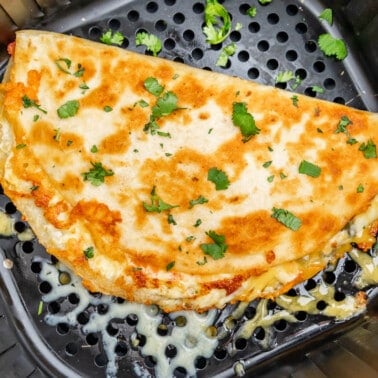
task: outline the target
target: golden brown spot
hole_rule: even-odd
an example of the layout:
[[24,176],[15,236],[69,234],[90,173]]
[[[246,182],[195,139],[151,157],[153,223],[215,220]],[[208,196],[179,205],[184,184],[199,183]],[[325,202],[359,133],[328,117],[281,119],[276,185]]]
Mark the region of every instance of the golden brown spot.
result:
[[268,264],[271,264],[275,259],[275,254],[273,250],[269,250],[271,251],[266,251],[265,254],[265,258]]
[[99,149],[102,153],[114,154],[118,154],[126,152],[130,146],[130,142],[129,133],[125,130],[122,129],[117,132],[108,136],[102,140]]
[[45,211],[44,212],[45,216],[49,222],[55,226],[56,228],[61,229],[65,228],[71,224],[69,219],[64,218],[63,220],[60,220],[59,217],[62,213],[63,214],[67,213],[68,209],[68,204],[62,201],[59,201],[59,202],[52,206],[47,207]]
[[211,282],[203,284],[204,288],[209,291],[213,289],[223,289],[226,291],[226,295],[229,295],[238,289],[241,285],[244,279],[242,275],[235,275],[233,278],[229,279],[224,279]]
[[209,113],[205,112],[201,112],[199,115],[199,119],[203,120],[207,120],[210,116]]

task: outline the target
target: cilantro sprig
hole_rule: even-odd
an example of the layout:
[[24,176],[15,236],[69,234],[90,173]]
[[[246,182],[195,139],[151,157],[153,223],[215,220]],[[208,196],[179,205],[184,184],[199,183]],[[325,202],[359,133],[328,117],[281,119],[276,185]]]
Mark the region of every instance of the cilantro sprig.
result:
[[71,71],[72,62],[70,59],[66,58],[60,58],[55,60],[55,63],[58,68],[63,72],[67,74],[72,75],[76,77],[81,77],[84,75],[85,69],[80,63],[77,64],[77,68],[75,71]]
[[233,56],[235,53],[237,49],[237,47],[235,43],[233,42],[223,48],[222,49],[220,54],[215,65],[221,67],[225,67],[227,64],[229,60],[229,57]]
[[154,57],[158,55],[158,54],[162,49],[162,43],[160,39],[155,35],[150,33],[142,32],[138,32],[135,38],[135,42],[136,46],[138,46],[142,45],[146,46],[146,50],[152,53]]
[[204,196],[200,195],[199,197],[193,200],[190,200],[189,202],[189,206],[190,210],[192,208],[196,205],[203,204],[208,202],[208,198],[207,200]]
[[377,158],[377,154],[376,147],[375,143],[371,139],[366,143],[364,142],[360,145],[359,150],[360,151],[361,151],[366,159],[368,159]]
[[36,101],[31,99],[26,95],[25,94],[22,98],[22,103],[24,108],[29,108],[33,107],[37,109],[42,112],[42,113],[47,114],[47,112],[45,109],[41,108],[41,105],[37,104],[37,102]]
[[206,232],[206,235],[210,237],[213,241],[215,243],[204,243],[200,245],[200,247],[204,253],[205,255],[209,255],[210,256],[215,260],[217,260],[223,258],[228,248],[227,244],[225,242],[225,236],[223,235],[218,234],[214,231],[210,230],[210,231]]
[[91,162],[92,168],[88,171],[81,174],[83,176],[83,180],[86,181],[90,181],[92,185],[96,186],[100,186],[101,184],[105,182],[105,177],[114,175],[114,172],[110,169],[108,169],[104,168],[101,162]]
[[166,211],[176,207],[178,207],[178,205],[171,205],[163,201],[156,193],[156,186],[153,186],[153,187],[151,191],[150,201],[150,205],[145,202],[143,202],[143,206],[146,211],[149,212],[154,212],[161,213],[162,211]]
[[260,133],[260,129],[256,125],[255,120],[252,114],[248,112],[246,103],[240,102],[234,102],[233,105],[232,120],[234,125],[240,128],[243,137],[242,141],[245,142],[249,141],[252,137]]
[[231,21],[231,17],[229,13],[224,6],[220,4],[217,0],[206,0],[206,4],[204,13],[205,19],[205,25],[203,28],[203,32],[206,37],[206,42],[210,44],[218,44],[222,42],[227,38],[231,31],[232,22]]
[[76,115],[78,111],[80,106],[79,101],[75,100],[69,100],[58,108],[57,111],[59,118],[64,119],[75,116]]

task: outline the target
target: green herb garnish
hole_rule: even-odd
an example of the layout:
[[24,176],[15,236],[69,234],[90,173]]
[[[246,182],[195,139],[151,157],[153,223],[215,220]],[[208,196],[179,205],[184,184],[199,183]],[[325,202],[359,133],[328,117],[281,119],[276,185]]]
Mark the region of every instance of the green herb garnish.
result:
[[81,174],[83,177],[84,181],[90,181],[92,185],[96,186],[100,186],[101,184],[105,182],[105,177],[112,176],[114,175],[114,172],[110,169],[108,169],[104,168],[101,162],[91,162],[92,168],[87,172],[85,172]]
[[298,107],[298,102],[299,100],[297,95],[293,95],[291,98],[293,106]]
[[204,258],[202,261],[196,261],[196,263],[200,266],[205,265],[207,263],[207,259],[205,255]]
[[168,263],[166,267],[166,271],[170,271],[175,265],[175,261],[172,261]]
[[43,310],[43,301],[39,301],[37,313],[38,317],[39,316],[42,314]]
[[91,149],[89,150],[93,153],[97,153],[98,151],[98,147],[96,145],[92,145]]
[[84,255],[86,258],[87,259],[93,258],[94,256],[94,247],[92,246],[90,247],[89,247],[84,250],[83,251]]
[[228,188],[230,184],[229,180],[225,172],[222,171],[217,168],[213,167],[208,170],[208,174],[207,179],[215,184],[216,190],[224,190]]
[[164,87],[160,84],[156,78],[152,77],[148,77],[144,82],[144,86],[147,91],[155,96],[159,96],[163,93],[164,89]]
[[157,99],[156,105],[153,106],[152,110],[152,114],[155,119],[171,114],[175,110],[179,109],[177,105],[178,99],[176,95],[173,92],[169,91],[170,92],[165,92],[162,96]]
[[325,90],[324,89],[323,87],[317,85],[313,85],[311,88],[313,92],[321,94],[323,94]]
[[274,178],[274,175],[272,175],[268,177],[267,180],[269,183],[273,182]]
[[151,203],[149,204],[143,202],[144,209],[148,212],[155,212],[159,213],[163,211],[169,210],[173,208],[178,207],[177,205],[171,205],[167,203],[164,202],[156,193],[156,187],[154,186],[151,192],[151,196],[150,199]]
[[227,251],[228,247],[225,242],[225,237],[224,235],[220,235],[215,232],[210,230],[210,231],[206,232],[206,236],[207,235],[212,239],[214,243],[201,244],[200,247],[205,254],[210,256],[215,260],[217,260],[223,258],[226,251]]
[[22,143],[21,144],[17,144],[16,147],[16,149],[22,149],[26,147],[26,144]]
[[202,224],[202,220],[201,219],[197,219],[194,225],[192,226],[196,227],[200,226]]
[[357,193],[361,193],[364,192],[364,186],[361,184],[359,184],[356,190]]
[[75,100],[70,100],[68,101],[57,109],[57,113],[59,117],[59,118],[64,119],[75,116],[76,115],[78,111],[80,106],[79,101]]
[[235,54],[237,47],[235,43],[234,42],[222,48],[221,52],[217,60],[216,65],[216,66],[225,67],[227,64],[230,56],[232,56]]
[[266,162],[262,164],[264,165],[261,165],[265,168],[268,168],[272,163],[272,161],[268,161]]
[[125,38],[125,37],[122,33],[118,31],[114,32],[110,29],[109,30],[101,35],[100,40],[102,42],[106,44],[110,45],[114,44],[115,45],[121,46]]
[[274,208],[273,207],[271,216],[279,222],[283,224],[285,226],[294,231],[296,231],[301,227],[302,223],[300,219],[298,218],[293,214],[287,210],[278,208]]
[[348,54],[348,51],[345,42],[341,39],[339,39],[335,38],[328,33],[324,33],[326,34],[321,34],[318,38],[318,44],[321,51],[327,56],[335,56],[338,60],[342,60],[345,59]]
[[307,175],[314,178],[319,177],[321,172],[321,168],[318,166],[312,163],[305,160],[302,160],[299,166],[298,171],[299,173]]
[[144,32],[138,32],[136,35],[135,42],[136,46],[142,45],[146,46],[146,50],[149,51],[155,56],[161,51],[162,47],[162,43],[160,39],[155,35]]
[[41,108],[41,107],[36,101],[31,99],[26,95],[25,94],[22,98],[23,107],[26,108],[34,107],[35,108],[42,112],[42,113],[47,114],[47,111]]
[[206,42],[210,44],[218,44],[222,42],[227,38],[231,31],[231,17],[229,13],[224,6],[220,4],[217,0],[206,0],[206,4],[204,13],[205,19],[205,25],[203,28],[203,32],[206,37]]
[[248,13],[246,14],[252,18],[254,18],[256,16],[257,12],[257,11],[256,7],[250,7],[247,11],[246,13]]
[[283,72],[279,72],[276,77],[275,80],[276,83],[286,83],[293,79],[295,79],[295,75],[293,71],[281,71]]
[[206,198],[201,195],[196,199],[192,200],[189,201],[189,207],[190,209],[194,207],[196,205],[207,203],[209,201]]
[[377,158],[376,146],[372,140],[370,140],[366,143],[362,143],[359,148],[359,151],[362,151],[364,156],[366,159]]
[[258,0],[260,4],[264,5],[265,4],[271,3],[273,1],[271,0]]
[[58,129],[54,129],[55,133],[53,137],[54,140],[58,142],[59,142],[61,135],[61,131],[59,127]]
[[114,109],[112,107],[108,106],[104,106],[103,110],[106,112],[110,112]]
[[332,26],[333,22],[333,13],[331,8],[325,8],[321,13],[318,18],[325,21],[331,26]]
[[234,125],[240,128],[241,133],[243,137],[242,141],[245,142],[249,141],[252,137],[260,133],[260,129],[256,125],[253,115],[248,112],[246,103],[240,102],[234,102],[233,105],[232,120]]
[[67,74],[72,75],[76,77],[80,77],[84,75],[85,69],[80,63],[77,66],[77,70],[73,72],[71,70],[72,63],[70,59],[66,58],[60,58],[56,60],[55,59],[55,63],[58,68],[63,72]]
[[353,123],[347,116],[342,116],[337,126],[335,133],[343,133],[347,134],[347,129],[345,128]]
[[173,214],[168,214],[167,220],[168,224],[177,225],[177,223],[174,219],[172,215]]

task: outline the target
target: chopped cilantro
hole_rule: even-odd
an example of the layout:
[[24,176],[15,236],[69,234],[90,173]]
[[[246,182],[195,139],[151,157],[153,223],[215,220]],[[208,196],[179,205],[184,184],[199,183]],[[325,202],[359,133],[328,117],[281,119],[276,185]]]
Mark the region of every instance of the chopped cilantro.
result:
[[154,186],[151,192],[151,198],[150,196],[151,203],[149,204],[143,202],[144,209],[148,212],[157,212],[159,213],[163,211],[169,210],[173,208],[178,207],[177,205],[171,205],[167,203],[164,202],[156,193],[156,187]]
[[32,192],[38,190],[39,188],[39,186],[37,185],[33,185],[30,189]]
[[282,172],[280,172],[280,176],[281,180],[288,178],[287,177],[287,175]]
[[45,114],[47,114],[47,111],[41,108],[41,106],[34,100],[32,100],[26,95],[25,94],[22,98],[23,107],[26,108],[28,108],[33,107],[37,109]]
[[177,225],[177,223],[174,219],[172,215],[173,214],[168,214],[167,220],[168,224]]
[[40,316],[42,314],[43,310],[43,301],[39,301],[38,309],[37,311],[37,315]]
[[328,8],[325,8],[321,13],[318,18],[325,21],[330,25],[332,26],[333,22],[333,14],[332,9]]
[[271,3],[273,1],[271,0],[258,0],[260,4],[264,5],[265,4]]
[[238,31],[242,29],[243,27],[243,25],[239,22],[237,22],[235,26],[235,31]]
[[94,247],[92,246],[90,247],[89,247],[84,250],[83,249],[84,256],[88,259],[93,258],[94,256]]
[[300,174],[304,174],[314,178],[319,177],[321,172],[321,168],[318,166],[312,163],[305,160],[302,160],[299,166],[298,171]]
[[102,42],[106,44],[110,45],[114,44],[115,45],[121,46],[125,38],[123,34],[122,33],[118,31],[114,32],[110,29],[109,30],[101,35],[100,40]]
[[72,75],[76,77],[82,77],[85,71],[85,68],[79,63],[77,66],[77,70],[72,72],[70,69],[71,69],[72,63],[70,59],[66,58],[60,58],[56,60],[55,59],[55,63],[58,68],[63,72],[67,74]]
[[80,84],[79,87],[79,88],[83,90],[83,93],[86,92],[84,91],[89,89],[89,86],[84,82]]
[[235,43],[233,42],[223,48],[222,48],[221,52],[217,60],[216,65],[216,66],[225,67],[227,64],[230,56],[233,56],[235,53],[237,48]]
[[138,32],[136,35],[135,42],[136,46],[142,45],[146,46],[146,50],[149,51],[155,56],[161,51],[162,47],[162,43],[160,39],[155,35],[144,32]]
[[148,107],[149,105],[147,101],[146,103],[146,101],[142,99],[140,100],[137,102],[136,102],[134,106],[138,105],[143,108]]
[[105,105],[107,106],[104,106],[103,110],[106,112],[110,112],[114,109],[112,107]]
[[16,147],[16,149],[22,149],[26,147],[26,144],[22,143],[21,144],[17,144]]
[[319,133],[323,133],[323,130],[319,128],[317,128],[317,132]]
[[342,60],[345,59],[348,54],[348,51],[345,42],[341,39],[339,39],[335,38],[328,33],[324,33],[326,34],[321,34],[318,39],[318,44],[321,51],[327,56],[335,56],[338,60]]
[[144,86],[147,91],[155,96],[160,96],[164,90],[164,87],[160,84],[156,78],[152,77],[148,77],[144,82]]
[[272,163],[272,161],[268,161],[266,162],[262,164],[264,165],[261,165],[265,168],[268,168]]
[[298,107],[298,102],[299,100],[297,95],[293,95],[291,98],[293,106]]
[[247,12],[246,12],[248,16],[250,16],[252,18],[256,16],[257,12],[257,11],[256,7],[252,7],[252,5],[248,10],[247,8]]
[[39,120],[40,116],[37,114],[33,116],[33,122],[35,122]]
[[272,175],[268,177],[267,180],[269,183],[273,182],[274,178],[274,175]]
[[349,137],[346,143],[352,145],[358,143],[358,141],[354,138],[350,137],[350,139]]
[[271,146],[268,146],[268,150],[271,152],[275,151],[274,150]]
[[359,151],[362,151],[364,156],[366,159],[377,158],[376,146],[372,140],[370,140],[366,143],[362,143],[359,148]]
[[296,75],[295,78],[294,83],[290,84],[291,89],[294,90],[302,83],[302,80],[300,76],[298,75]]
[[195,240],[197,238],[195,236],[191,235],[185,238],[187,239],[184,239],[188,242],[191,242]]
[[54,140],[58,142],[59,142],[61,135],[61,131],[59,127],[58,129],[54,129],[55,133],[53,137]]
[[302,223],[300,219],[298,218],[293,214],[287,210],[273,207],[271,216],[279,222],[283,224],[285,226],[294,231],[296,231],[301,227]]
[[114,173],[110,168],[109,170],[104,168],[101,162],[91,162],[92,168],[87,172],[85,172],[81,174],[83,177],[84,181],[90,181],[92,185],[96,186],[100,186],[101,184],[105,182],[105,177],[114,175]]
[[246,103],[238,102],[234,102],[233,105],[232,120],[234,125],[240,128],[243,137],[242,141],[245,142],[249,141],[252,137],[260,133],[260,129],[256,125],[254,118],[252,114],[248,113]]
[[76,77],[82,77],[85,71],[85,69],[79,62],[78,66],[77,71],[75,71],[72,75]]
[[323,91],[325,91],[323,87],[317,85],[313,85],[311,88],[313,92],[321,94],[325,92]]
[[168,263],[166,267],[166,271],[170,271],[175,265],[175,261],[172,261]]
[[339,185],[338,188],[339,190],[343,190],[344,189],[343,185]]
[[220,4],[217,0],[206,0],[206,4],[204,13],[205,19],[205,25],[203,28],[203,32],[206,37],[206,42],[210,44],[218,44],[222,42],[227,38],[231,31],[231,17],[229,13],[224,6]]
[[96,145],[92,145],[91,149],[89,150],[93,153],[97,153],[98,151],[98,147]]
[[215,184],[216,190],[224,190],[228,188],[230,184],[230,183],[227,176],[225,172],[214,167],[208,170],[208,174],[207,179]]
[[275,79],[275,82],[278,83],[286,83],[295,78],[295,75],[293,71],[289,71],[289,70],[287,71],[283,71],[278,73]]
[[68,146],[72,145],[73,141],[71,140],[67,140],[66,146],[67,145]]
[[337,126],[335,133],[347,133],[347,131],[346,127],[352,124],[353,122],[346,116],[342,116]]
[[196,205],[207,203],[209,201],[206,198],[201,195],[196,199],[192,200],[189,201],[189,208],[193,208]]
[[77,113],[79,109],[79,101],[75,100],[70,100],[68,101],[57,109],[57,113],[59,117],[59,118],[63,119],[75,116]]
[[214,243],[201,244],[200,247],[205,254],[210,256],[215,260],[223,258],[225,253],[226,252],[228,247],[225,242],[225,237],[224,235],[220,235],[215,232],[210,230],[211,231],[206,232],[206,236],[207,235],[212,239]]
[[200,226],[202,224],[202,220],[201,219],[197,219],[194,225],[192,226],[196,227]]
[[168,132],[157,131],[157,135],[158,135],[162,137],[164,137],[171,138],[171,134]]
[[364,186],[360,183],[357,188],[356,191],[358,193],[363,193],[364,191]]

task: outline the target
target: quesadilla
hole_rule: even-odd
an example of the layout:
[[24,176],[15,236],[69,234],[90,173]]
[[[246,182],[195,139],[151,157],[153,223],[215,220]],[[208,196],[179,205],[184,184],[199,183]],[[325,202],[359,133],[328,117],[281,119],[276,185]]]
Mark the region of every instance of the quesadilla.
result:
[[378,227],[378,163],[376,147],[378,140],[378,115],[328,102],[154,57],[143,55],[71,36],[39,31],[19,31],[17,35],[13,54],[1,88],[0,167],[1,186],[24,216],[45,248],[80,276],[90,291],[114,295],[136,302],[159,305],[165,311],[188,309],[200,311],[261,297],[273,298],[323,269],[328,263],[343,255],[354,242],[366,250],[374,244]]

